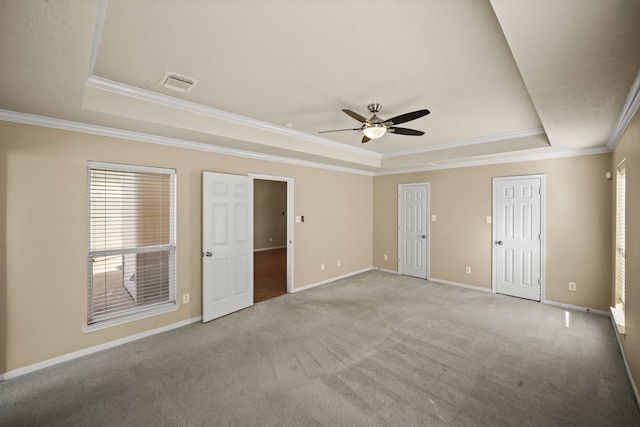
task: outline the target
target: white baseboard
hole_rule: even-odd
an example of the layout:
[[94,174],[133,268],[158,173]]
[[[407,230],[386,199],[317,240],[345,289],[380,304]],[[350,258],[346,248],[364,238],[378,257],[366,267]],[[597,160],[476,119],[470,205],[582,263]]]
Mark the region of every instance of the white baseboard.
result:
[[375,267],[371,267],[349,273],[344,275],[338,276],[322,281],[307,285],[300,288],[296,288],[290,293],[294,293],[303,291],[319,286],[333,282],[342,279],[346,278],[376,269]]
[[616,339],[623,361],[628,378],[634,394],[635,399],[639,409],[640,409],[640,395],[637,388],[632,376],[630,368],[627,361],[623,346],[622,345],[619,332],[613,316],[610,316],[612,321],[612,325]]
[[52,366],[81,357],[119,346],[131,342],[135,341],[157,334],[198,322],[201,320],[201,316],[200,316],[174,323],[169,325],[143,332],[116,340],[63,355],[47,360],[10,371],[0,375],[0,381],[16,377],[38,370]]
[[587,307],[578,306],[574,305],[561,303],[553,301],[547,300],[543,300],[542,303],[548,305],[579,311],[587,312],[596,314],[608,317],[610,317],[610,313],[607,311],[598,310]]
[[432,277],[427,280],[443,284],[455,286],[473,290],[478,291],[489,293],[492,293],[492,289],[484,288],[477,286],[465,284],[434,278]]
[[[610,313],[606,311],[599,310],[586,307],[579,306],[561,303],[553,301],[547,300],[543,300],[542,303],[548,305],[579,311],[587,312],[605,316],[609,317]],[[431,278],[427,280],[439,283],[461,287],[478,291],[489,293],[493,293],[492,289],[484,288],[476,286],[459,283],[435,278]]]
[[391,270],[382,268],[377,268],[379,271],[392,274],[398,275],[400,274],[399,272],[395,270]]
[[273,250],[287,248],[287,247],[285,244],[284,246],[270,247],[262,248],[258,249],[254,249],[254,253],[257,252],[259,252]]

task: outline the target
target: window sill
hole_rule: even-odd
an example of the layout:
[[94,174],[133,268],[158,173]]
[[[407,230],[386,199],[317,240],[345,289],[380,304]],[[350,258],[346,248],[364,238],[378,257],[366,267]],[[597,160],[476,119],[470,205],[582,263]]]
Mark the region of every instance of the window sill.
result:
[[611,314],[618,333],[621,337],[625,337],[625,314],[623,309],[616,307],[610,307]]
[[83,328],[83,332],[87,333],[120,325],[163,314],[179,310],[178,304],[174,303],[168,304],[146,310],[115,318],[98,322],[87,326]]

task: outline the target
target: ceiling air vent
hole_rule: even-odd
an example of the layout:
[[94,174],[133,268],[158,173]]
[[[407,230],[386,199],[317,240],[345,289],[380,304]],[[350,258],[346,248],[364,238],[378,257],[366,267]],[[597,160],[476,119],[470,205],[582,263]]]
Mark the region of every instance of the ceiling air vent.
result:
[[168,70],[160,81],[159,85],[172,90],[184,93],[186,93],[190,91],[194,85],[198,83],[198,81],[194,79],[181,75],[169,71]]

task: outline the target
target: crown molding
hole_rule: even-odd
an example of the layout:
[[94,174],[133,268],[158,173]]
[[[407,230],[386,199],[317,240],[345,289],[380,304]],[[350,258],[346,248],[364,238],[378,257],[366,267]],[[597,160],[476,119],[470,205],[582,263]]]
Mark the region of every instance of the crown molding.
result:
[[373,151],[340,143],[324,138],[282,126],[250,118],[210,107],[200,104],[165,95],[95,76],[91,76],[87,79],[86,86],[107,91],[173,108],[179,109],[252,128],[284,136],[291,137],[339,150],[352,152],[378,160],[382,158],[381,154]]
[[528,161],[545,160],[609,153],[612,152],[605,147],[592,148],[571,150],[555,151],[525,155],[515,156],[510,156],[501,158],[464,162],[452,163],[441,165],[437,165],[421,167],[391,170],[374,172],[373,176],[380,176],[404,174],[422,172],[451,169],[492,165],[524,162]]
[[136,141],[160,145],[232,156],[299,166],[367,176],[373,176],[373,172],[321,163],[241,150],[185,140],[95,125],[49,117],[0,109],[0,121],[4,121],[77,132]]
[[433,145],[412,149],[387,153],[382,155],[383,159],[430,152],[463,147],[489,143],[503,140],[520,138],[544,134],[546,133],[543,128],[532,129],[512,132],[476,138]]
[[252,128],[284,136],[296,138],[340,150],[347,151],[372,158],[376,160],[470,146],[505,140],[545,134],[544,128],[537,128],[446,143],[383,154],[359,147],[355,147],[289,128],[258,120],[166,95],[132,86],[93,75],[87,79],[86,86],[107,91],[161,105],[179,109]]
[[510,156],[497,159],[492,159],[410,168],[374,172],[314,162],[223,147],[202,143],[125,130],[89,124],[43,116],[0,109],[0,121],[4,121],[83,133],[142,142],[179,148],[213,153],[251,159],[353,174],[367,176],[383,176],[480,166],[562,158],[608,153],[612,151],[604,147],[573,150],[556,151],[517,156]]
[[615,125],[614,130],[607,143],[607,148],[612,152],[621,138],[628,125],[640,107],[640,72],[639,72],[631,88],[621,112]]

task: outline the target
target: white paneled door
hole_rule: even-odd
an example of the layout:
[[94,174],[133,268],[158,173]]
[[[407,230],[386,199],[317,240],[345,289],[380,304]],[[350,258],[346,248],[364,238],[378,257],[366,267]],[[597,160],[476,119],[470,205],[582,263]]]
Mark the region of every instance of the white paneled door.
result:
[[418,184],[403,184],[399,185],[399,269],[400,274],[426,279],[428,275],[428,247],[429,187],[427,183]]
[[204,172],[203,177],[202,247],[203,251],[202,287],[203,321],[206,322],[253,305],[253,181],[251,177]]
[[542,177],[525,177],[495,178],[494,183],[494,271],[495,291],[499,293],[539,301],[541,300],[542,236]]

